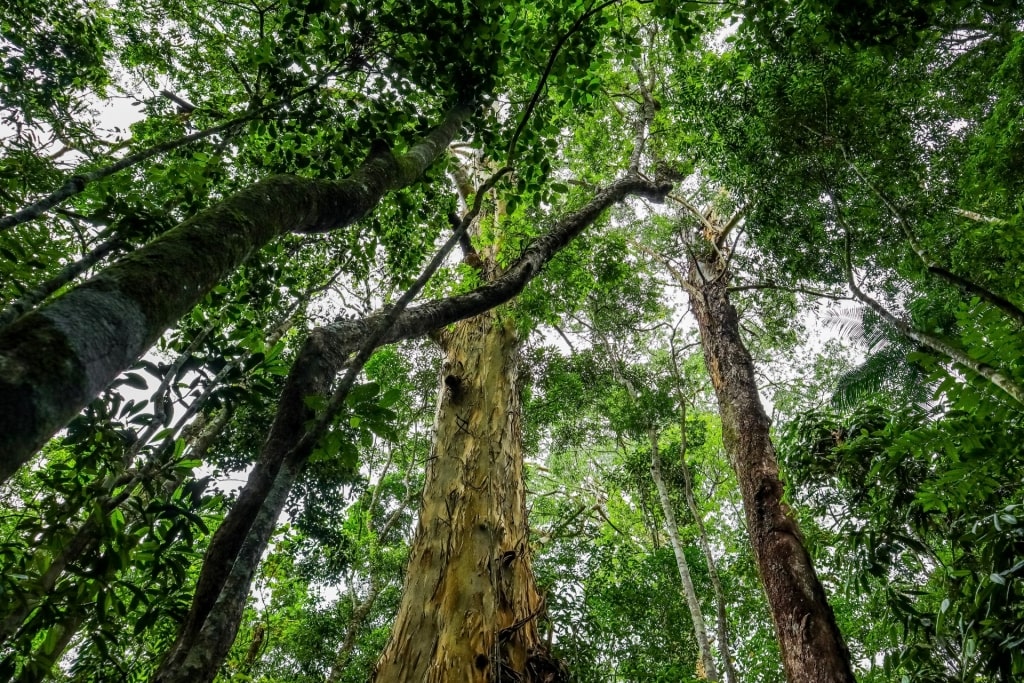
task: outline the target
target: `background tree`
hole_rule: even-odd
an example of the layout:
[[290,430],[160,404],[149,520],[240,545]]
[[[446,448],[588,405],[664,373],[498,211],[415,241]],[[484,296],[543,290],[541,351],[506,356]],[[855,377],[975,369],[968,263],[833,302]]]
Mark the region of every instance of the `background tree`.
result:
[[[1020,330],[1019,267],[1020,8],[1013,3],[743,3],[312,3],[119,2],[117,7],[59,0],[0,9],[0,287],[4,377],[24,390],[18,364],[89,380],[90,390],[61,380],[51,397],[66,408],[40,432],[29,414],[7,409],[0,531],[0,666],[9,679],[151,679],[182,632],[204,660],[203,678],[350,681],[367,675],[389,636],[421,473],[430,446],[422,407],[433,402],[439,358],[410,339],[505,303],[490,319],[513,332],[521,358],[524,483],[504,477],[501,485],[523,493],[516,557],[533,553],[539,611],[528,621],[532,640],[585,680],[688,680],[728,665],[724,644],[731,640],[738,680],[779,681],[780,661],[722,434],[694,340],[697,332],[662,261],[704,260],[736,275],[725,286],[780,450],[782,482],[859,677],[869,680],[1011,680],[1021,675],[1019,499]],[[404,160],[433,129],[432,164],[418,180],[373,202],[374,210],[343,229],[302,235],[290,230],[315,207],[296,196],[274,239],[205,250],[185,239],[174,268],[149,257],[173,243],[174,225],[209,224],[210,207],[290,206],[252,187],[337,188]],[[454,161],[486,160],[507,170],[483,196],[474,250],[491,258],[495,277],[449,262],[424,286],[421,266],[451,234],[463,177]],[[699,649],[664,523],[670,509],[709,637]],[[148,295],[165,312],[147,319],[142,342],[120,321],[95,334],[126,300]],[[642,194],[662,195],[665,177],[675,183],[668,206],[694,217],[687,244],[665,240],[679,224]],[[26,329],[64,320],[75,354],[25,338]],[[707,234],[743,207],[729,241],[707,251]],[[91,377],[62,362],[74,355],[108,369]],[[106,289],[127,268],[145,285]],[[659,495],[649,470],[656,449],[666,496]],[[422,285],[426,302],[404,301]],[[0,401],[25,409],[11,390]],[[227,260],[201,277],[203,262]],[[439,454],[462,436],[436,443]]]

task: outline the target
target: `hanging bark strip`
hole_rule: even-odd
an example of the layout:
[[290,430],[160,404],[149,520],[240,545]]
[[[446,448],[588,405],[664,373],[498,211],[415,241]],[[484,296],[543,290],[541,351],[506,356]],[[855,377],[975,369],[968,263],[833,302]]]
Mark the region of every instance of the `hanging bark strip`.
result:
[[706,364],[713,383],[721,415],[724,445],[737,473],[744,504],[747,526],[761,580],[766,592],[782,654],[784,669],[789,683],[853,683],[854,679],[848,652],[797,525],[782,500],[784,491],[769,430],[770,421],[760,402],[752,359],[740,336],[738,314],[728,298],[729,271],[721,253],[708,246],[706,260],[691,254],[686,287],[699,327]]
[[462,108],[450,112],[442,124],[399,157],[384,145],[375,143],[367,160],[348,178],[340,181],[323,181],[280,175],[260,181],[190,219],[102,271],[99,275],[0,331],[0,444],[0,481],[5,480],[137,358],[223,278],[274,237],[289,232],[320,233],[351,225],[372,210],[386,193],[414,182],[442,154],[470,113]]
[[[242,609],[254,572],[287,496],[283,496],[305,464],[314,446],[303,439],[306,425],[316,417],[303,400],[310,395],[326,395],[334,375],[343,367],[350,355],[362,347],[366,339],[378,331],[384,312],[356,320],[339,320],[326,327],[313,330],[289,373],[268,439],[244,488],[212,539],[202,567],[190,613],[175,645],[154,679],[154,683],[202,683],[213,679],[237,631]],[[468,293],[406,309],[390,325],[378,341],[379,345],[420,337],[445,326],[485,312],[517,295],[540,271],[546,263],[612,205],[634,194],[660,203],[672,186],[628,176],[600,190],[589,203],[562,218],[549,232],[534,241],[501,277]]]

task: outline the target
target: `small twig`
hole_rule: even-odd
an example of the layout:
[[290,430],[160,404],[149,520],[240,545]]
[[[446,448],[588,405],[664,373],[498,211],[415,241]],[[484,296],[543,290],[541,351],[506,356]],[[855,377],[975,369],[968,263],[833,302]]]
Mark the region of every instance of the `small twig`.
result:
[[599,13],[609,6],[615,4],[621,0],[607,0],[601,4],[585,12],[573,22],[568,31],[560,36],[550,54],[545,68],[522,117],[511,139],[506,156],[506,163],[512,163],[515,158],[516,147],[523,131],[536,107],[545,88],[555,62],[561,50],[568,38],[578,31],[589,18]]

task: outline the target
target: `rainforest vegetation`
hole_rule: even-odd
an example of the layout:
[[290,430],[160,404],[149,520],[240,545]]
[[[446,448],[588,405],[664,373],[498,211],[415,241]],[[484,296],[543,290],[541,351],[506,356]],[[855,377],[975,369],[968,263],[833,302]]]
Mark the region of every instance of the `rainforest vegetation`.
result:
[[440,682],[998,683],[1024,680],[1024,5],[1013,0],[11,0],[0,8],[0,680],[183,683]]

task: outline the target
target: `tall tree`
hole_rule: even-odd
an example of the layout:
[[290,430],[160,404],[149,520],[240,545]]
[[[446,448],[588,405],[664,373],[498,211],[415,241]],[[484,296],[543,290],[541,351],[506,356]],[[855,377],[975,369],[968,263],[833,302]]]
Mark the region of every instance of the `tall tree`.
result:
[[747,529],[775,626],[788,681],[795,683],[818,681],[851,683],[854,677],[849,653],[822,585],[816,573],[797,522],[783,501],[785,491],[770,433],[770,421],[761,404],[753,362],[741,336],[739,316],[728,295],[730,277],[727,238],[742,218],[742,209],[728,219],[720,218],[716,207],[694,214],[701,227],[682,237],[688,254],[686,275],[663,257],[657,257],[686,292],[698,325],[705,361],[716,395],[721,416],[724,446],[736,471],[743,498]]

